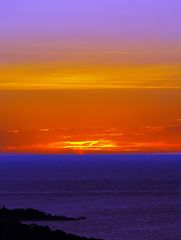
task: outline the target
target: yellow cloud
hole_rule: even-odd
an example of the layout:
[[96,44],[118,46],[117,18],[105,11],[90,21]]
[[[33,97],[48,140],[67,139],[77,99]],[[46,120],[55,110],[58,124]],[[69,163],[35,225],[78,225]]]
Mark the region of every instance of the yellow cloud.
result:
[[110,140],[106,140],[100,139],[102,140],[96,140],[78,141],[71,141],[59,142],[55,142],[48,144],[48,147],[51,149],[63,149],[78,150],[91,151],[108,150],[108,151],[113,149],[117,147],[117,145],[111,141]]

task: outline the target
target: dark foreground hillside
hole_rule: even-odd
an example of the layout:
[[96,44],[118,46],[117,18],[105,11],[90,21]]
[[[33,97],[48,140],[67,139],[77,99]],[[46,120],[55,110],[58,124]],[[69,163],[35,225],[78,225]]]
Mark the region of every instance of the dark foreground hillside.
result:
[[75,236],[71,234],[68,234],[64,232],[59,230],[53,231],[50,230],[49,227],[41,226],[34,224],[29,225],[25,224],[23,224],[20,222],[16,220],[4,220],[0,219],[0,239],[3,240],[94,240],[83,237]]
[[72,221],[81,220],[81,219],[85,220],[85,218],[69,218],[62,216],[58,216],[49,214],[39,211],[35,209],[8,209],[4,207],[0,209],[0,240],[94,240],[89,238],[76,236],[72,234],[68,234],[60,230],[53,231],[48,228],[50,227],[44,226],[40,226],[36,224],[25,224],[20,221],[36,221],[40,220],[42,221],[46,220],[51,221]]

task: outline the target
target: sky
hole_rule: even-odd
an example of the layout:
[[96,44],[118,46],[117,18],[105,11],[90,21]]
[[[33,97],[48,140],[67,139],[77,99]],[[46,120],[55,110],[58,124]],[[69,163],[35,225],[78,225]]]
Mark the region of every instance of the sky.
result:
[[0,7],[0,152],[53,153],[87,153],[140,152],[181,152],[181,52],[181,30],[180,26],[181,18],[180,12],[181,4],[180,0],[93,0],[89,1],[77,0],[33,0],[29,1],[17,0],[0,0]]

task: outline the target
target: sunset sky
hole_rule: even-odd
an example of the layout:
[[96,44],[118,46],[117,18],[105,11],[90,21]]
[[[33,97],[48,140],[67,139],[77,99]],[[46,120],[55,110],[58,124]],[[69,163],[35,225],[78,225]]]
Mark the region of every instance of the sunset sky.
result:
[[33,0],[29,1],[17,0],[0,0],[0,153],[7,153],[83,153],[168,152],[181,152],[181,16],[180,12],[181,6],[181,0],[93,0],[89,1],[81,0]]

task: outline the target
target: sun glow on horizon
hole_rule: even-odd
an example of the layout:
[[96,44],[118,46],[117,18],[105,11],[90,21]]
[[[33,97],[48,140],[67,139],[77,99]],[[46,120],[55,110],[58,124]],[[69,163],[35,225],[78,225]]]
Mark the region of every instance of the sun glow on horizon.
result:
[[[80,130],[66,129],[51,129],[47,128],[43,129],[39,129],[32,131],[9,130],[6,132],[0,133],[8,139],[13,139],[13,142],[0,147],[0,152],[6,152],[43,153],[54,153],[58,154],[65,153],[73,153],[77,154],[92,153],[117,153],[150,152],[178,152],[181,148],[181,144],[176,140],[172,136],[175,135],[175,131],[180,132],[181,130],[181,125],[178,125],[176,120],[173,125],[157,126],[147,126],[140,129],[131,133],[121,132],[120,129],[111,128],[109,129]],[[29,143],[30,137],[31,135],[35,139],[36,135],[37,142],[32,141],[32,143]],[[171,136],[173,139],[170,139]]]
[[105,150],[107,151],[111,151],[118,147],[114,142],[110,140],[100,139],[99,140],[95,140],[77,141],[72,141],[58,142],[54,142],[48,145],[50,148],[55,149],[66,149],[75,150],[81,151],[79,150],[86,151],[101,151]]

